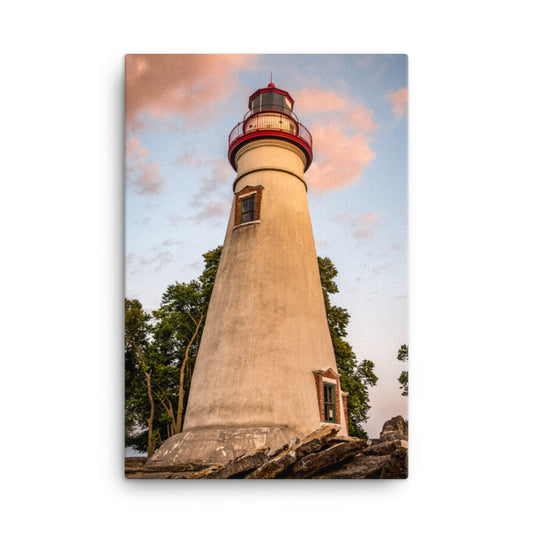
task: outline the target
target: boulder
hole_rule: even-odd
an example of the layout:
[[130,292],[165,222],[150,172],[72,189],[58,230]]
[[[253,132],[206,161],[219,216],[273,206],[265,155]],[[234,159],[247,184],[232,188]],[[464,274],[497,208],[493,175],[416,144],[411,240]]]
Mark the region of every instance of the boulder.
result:
[[268,459],[267,453],[268,449],[264,448],[257,451],[248,453],[226,464],[221,468],[213,470],[204,476],[207,479],[217,479],[240,478],[244,478],[249,473],[263,465]]
[[289,476],[296,461],[307,455],[318,451],[324,448],[329,440],[337,435],[339,430],[339,426],[327,424],[321,427],[302,440],[295,439],[293,445],[286,448],[284,446],[281,452],[274,455],[264,464],[255,471],[246,476],[249,479],[271,479]]
[[399,447],[389,456],[390,458],[389,462],[383,467],[381,474],[381,478],[386,479],[406,479],[408,476],[408,449],[405,447]]
[[379,441],[395,440],[403,437],[402,441],[403,440],[408,440],[408,427],[407,423],[402,416],[396,416],[389,420],[385,422],[385,423],[380,434]]
[[297,459],[299,459],[305,455],[316,452],[322,449],[330,439],[336,436],[340,429],[340,426],[329,424],[325,424],[313,432],[294,448],[295,450]]
[[272,479],[282,477],[292,466],[297,461],[295,450],[293,449],[288,449],[275,456],[257,469],[246,476],[246,479]]
[[366,455],[377,455],[381,456],[385,455],[389,455],[397,449],[401,447],[408,448],[408,441],[401,439],[397,439],[395,440],[390,440],[384,441],[380,443],[372,445],[366,448],[363,453]]
[[378,479],[382,477],[381,474],[386,465],[390,462],[390,456],[368,456],[361,454],[344,463],[339,467],[336,466],[328,471],[314,476],[315,479]]
[[347,438],[346,440],[334,444],[320,451],[303,456],[293,467],[291,473],[291,478],[309,478],[314,476],[319,473],[336,468],[348,459],[357,455],[366,447],[366,441],[358,438]]

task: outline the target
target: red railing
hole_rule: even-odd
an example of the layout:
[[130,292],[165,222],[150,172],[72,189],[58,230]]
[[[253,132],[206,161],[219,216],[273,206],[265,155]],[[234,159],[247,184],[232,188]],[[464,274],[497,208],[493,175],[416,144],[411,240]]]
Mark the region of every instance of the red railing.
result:
[[312,137],[309,131],[293,117],[286,114],[270,110],[251,115],[235,126],[229,135],[229,140],[228,144],[230,148],[237,139],[245,135],[257,132],[261,132],[276,131],[291,135],[305,142],[312,151]]

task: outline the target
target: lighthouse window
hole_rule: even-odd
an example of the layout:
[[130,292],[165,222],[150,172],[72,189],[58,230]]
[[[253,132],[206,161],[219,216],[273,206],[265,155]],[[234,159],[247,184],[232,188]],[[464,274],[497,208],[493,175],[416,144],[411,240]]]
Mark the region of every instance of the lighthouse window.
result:
[[335,386],[328,383],[324,383],[324,418],[326,422],[336,423],[336,409]]
[[263,109],[275,109],[274,104],[274,97],[278,95],[277,94],[272,92],[267,92],[262,94],[262,105]]
[[248,197],[241,199],[241,210],[240,223],[250,222],[254,220],[255,210],[255,194]]
[[261,93],[252,100],[251,105],[251,109],[252,113],[271,110],[275,111],[279,111],[290,115],[292,110],[292,105],[289,99],[285,96],[276,92],[270,91]]

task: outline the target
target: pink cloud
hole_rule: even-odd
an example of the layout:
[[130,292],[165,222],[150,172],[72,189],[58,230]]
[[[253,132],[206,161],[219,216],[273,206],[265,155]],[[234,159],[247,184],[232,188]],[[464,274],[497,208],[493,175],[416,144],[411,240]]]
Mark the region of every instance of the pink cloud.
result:
[[375,130],[378,126],[374,123],[372,111],[367,108],[361,104],[354,104],[348,111],[349,122],[351,126],[361,130],[369,132]]
[[347,103],[346,99],[334,91],[333,90],[311,89],[304,89],[295,93],[294,92],[295,106],[300,114],[306,114],[333,111],[341,111],[346,107]]
[[304,89],[294,94],[296,113],[302,115],[332,113],[341,113],[345,121],[346,126],[369,132],[375,130],[377,126],[373,119],[372,111],[360,103],[352,100],[330,89]]
[[408,101],[408,91],[407,87],[398,90],[394,92],[389,92],[386,97],[392,106],[392,110],[397,119],[404,115],[407,109]]
[[368,138],[363,134],[349,135],[337,124],[324,125],[317,123],[311,129],[313,137],[313,150],[316,158],[306,175],[306,180],[311,188],[318,192],[344,188],[358,181],[362,176],[363,169],[375,158],[375,154],[370,147]]
[[163,190],[165,184],[160,174],[161,165],[149,160],[149,152],[147,148],[141,146],[140,141],[138,137],[131,137],[126,140],[126,180],[133,185],[140,194],[157,194]]
[[296,112],[302,116],[315,115],[320,119],[310,127],[313,138],[314,161],[306,175],[310,188],[320,192],[347,187],[359,180],[365,167],[375,158],[375,154],[370,147],[368,134],[379,126],[374,122],[372,111],[361,103],[353,100],[331,89],[305,89],[294,94]]
[[220,101],[224,94],[229,94],[237,85],[237,71],[248,66],[255,60],[255,56],[246,55],[188,54],[181,55],[149,54],[131,54],[126,56],[126,73],[125,77],[126,93],[126,125],[129,130],[136,129],[142,126],[142,114],[147,113],[157,119],[165,119],[177,114],[189,118],[216,101]]

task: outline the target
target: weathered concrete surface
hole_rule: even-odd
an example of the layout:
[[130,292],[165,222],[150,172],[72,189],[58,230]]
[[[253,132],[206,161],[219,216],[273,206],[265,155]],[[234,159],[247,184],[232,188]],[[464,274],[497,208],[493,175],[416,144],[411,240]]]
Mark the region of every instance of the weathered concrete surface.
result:
[[249,428],[237,427],[227,427],[186,431],[172,437],[166,441],[147,462],[145,469],[174,471],[189,469],[198,470],[210,465],[227,463],[247,453],[265,448],[272,449],[278,449],[297,436],[286,426],[275,426],[273,427],[253,427]]
[[[230,214],[223,249],[192,381],[184,423],[184,432],[201,430],[205,428],[287,426],[298,436],[304,437],[321,425],[314,371],[325,367],[337,368],[326,316],[304,178],[305,156],[299,148],[283,140],[257,139],[239,149],[235,157],[238,173],[233,189],[238,192],[247,187],[263,186],[260,219],[252,224],[235,226],[235,201]],[[341,433],[347,434],[344,412],[341,407],[340,419]],[[202,452],[212,458],[212,453],[205,448]]]

